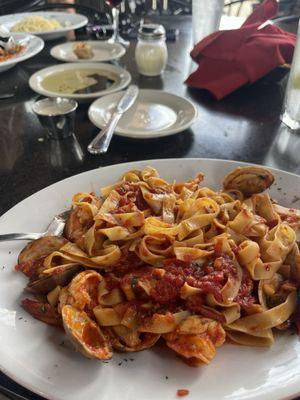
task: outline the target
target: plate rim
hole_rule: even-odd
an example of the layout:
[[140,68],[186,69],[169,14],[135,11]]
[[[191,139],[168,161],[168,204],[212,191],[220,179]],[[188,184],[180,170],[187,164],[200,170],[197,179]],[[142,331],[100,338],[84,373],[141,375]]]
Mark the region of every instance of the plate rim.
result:
[[[84,15],[79,13],[73,13],[73,14],[61,11],[31,11],[33,12],[14,13],[8,14],[1,16],[0,17],[0,25],[8,22],[2,21],[1,23],[1,19],[4,19],[9,17],[22,15],[25,16],[34,14],[38,15],[41,14],[45,15],[49,14],[54,15],[59,15],[74,16],[74,15],[82,17],[82,21],[70,26],[63,27],[59,29],[55,30],[40,31],[30,32],[24,32],[29,34],[36,35],[45,35],[59,33],[69,32],[69,31],[78,29],[85,26],[88,22],[88,18]],[[23,33],[23,32],[19,32],[19,33]],[[13,33],[15,32],[10,32]]]
[[[94,62],[106,62],[120,59],[122,57],[125,55],[126,51],[125,47],[118,43],[110,43],[107,41],[87,40],[79,41],[81,40],[78,40],[74,41],[70,41],[53,46],[50,51],[50,55],[55,59],[61,61],[69,63],[73,63],[75,62],[79,63],[90,62],[96,63]],[[55,54],[55,50],[56,52],[58,48],[66,47],[76,42],[95,43],[100,44],[98,45],[106,44],[110,46],[115,46],[119,48],[119,52],[117,56],[104,59],[100,61],[101,60],[91,60],[93,59],[86,60],[80,59],[76,60],[72,60],[62,57],[61,57],[57,54]]]
[[[153,130],[143,135],[132,133],[128,130],[120,132],[116,127],[115,133],[116,135],[129,138],[146,140],[147,139],[153,139],[170,136],[178,133],[182,133],[189,128],[195,123],[199,116],[199,112],[196,104],[189,99],[183,96],[167,91],[159,89],[148,89],[144,88],[139,90],[139,92],[147,92],[149,93],[160,92],[170,96],[175,97],[181,101],[189,105],[193,110],[193,117],[188,121],[184,124],[175,128],[168,127],[167,129],[162,129],[159,133],[154,136],[153,132],[156,130]],[[106,95],[99,98],[92,102],[88,110],[88,117],[91,123],[100,129],[103,129],[105,125],[99,124],[96,120],[92,115],[92,109],[98,101],[102,101],[104,97],[111,95],[115,93],[111,93]]]
[[[97,98],[120,91],[125,88],[131,83],[132,77],[129,71],[121,67],[117,66],[108,63],[104,63],[96,62],[98,63],[89,62],[83,63],[71,62],[65,63],[57,64],[43,68],[37,71],[30,76],[28,83],[31,89],[35,92],[44,96],[51,97],[62,97],[75,99],[82,100],[87,100]],[[107,89],[107,91],[99,91],[94,93],[88,94],[69,94],[65,93],[65,94],[54,92],[49,91],[38,86],[37,78],[40,73],[45,73],[53,71],[59,72],[61,70],[80,68],[84,68],[84,64],[86,64],[88,68],[93,69],[97,68],[110,69],[114,70],[117,74],[118,71],[124,75],[119,85],[112,89]]]
[[[12,212],[16,207],[32,198],[36,195],[45,190],[65,181],[76,178],[82,175],[87,175],[95,172],[99,170],[109,170],[109,168],[115,168],[128,166],[129,167],[141,163],[154,163],[175,162],[173,163],[182,162],[194,162],[199,161],[204,162],[206,161],[220,163],[229,163],[238,166],[245,166],[250,165],[263,166],[273,172],[286,174],[294,177],[300,180],[300,175],[289,171],[281,170],[281,169],[245,161],[241,161],[228,159],[204,158],[190,157],[192,158],[176,158],[148,159],[139,160],[108,165],[81,172],[60,180],[50,185],[48,185],[27,197],[16,204],[3,214],[0,217],[0,222],[3,217],[6,217],[8,213]],[[33,392],[50,400],[61,400],[61,397],[47,393],[29,382],[23,380],[21,375],[16,375],[5,367],[4,367],[2,359],[0,357],[0,370],[11,379],[25,388]],[[287,396],[280,397],[280,400],[284,400],[293,399],[300,394],[300,387],[296,392]],[[300,377],[299,379],[299,385],[300,383]]]
[[32,40],[36,40],[37,41],[36,46],[35,50],[34,48],[30,53],[26,52],[21,56],[16,58],[12,58],[8,60],[1,62],[0,63],[0,73],[3,66],[13,65],[31,58],[38,54],[40,52],[44,49],[45,43],[43,39],[30,33],[24,33],[19,32],[13,34],[23,35],[24,37],[29,36],[31,41]]

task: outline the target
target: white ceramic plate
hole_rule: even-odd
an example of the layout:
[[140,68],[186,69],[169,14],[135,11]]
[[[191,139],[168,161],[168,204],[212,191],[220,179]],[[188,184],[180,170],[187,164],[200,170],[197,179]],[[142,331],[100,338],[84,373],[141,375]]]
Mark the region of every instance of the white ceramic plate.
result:
[[[192,125],[195,121],[197,117],[197,110],[192,102],[184,98],[164,91],[143,89],[139,93],[138,97],[134,104],[121,118],[116,128],[115,133],[121,136],[136,138],[141,139],[156,138],[171,135],[183,131]],[[114,111],[117,103],[122,95],[122,93],[116,93],[97,100],[90,106],[89,115],[90,121],[99,128],[103,128],[107,123],[111,115]]]
[[[269,400],[290,399],[300,394],[300,347],[299,338],[295,335],[280,335],[272,348],[254,348],[227,344],[217,350],[217,355],[210,365],[197,368],[189,367],[170,350],[163,348],[155,348],[138,353],[124,354],[117,354],[107,363],[86,359],[74,351],[62,332],[31,318],[20,306],[20,300],[24,295],[23,291],[26,281],[22,274],[14,271],[14,267],[18,254],[25,244],[24,242],[0,242],[0,369],[19,383],[51,400],[77,400],[90,399],[113,400],[161,400],[176,399],[176,389],[188,389],[190,393],[186,400]],[[192,178],[200,171],[206,174],[205,185],[216,188],[220,187],[225,174],[242,163],[220,160],[188,159],[169,159],[167,160],[151,160],[111,166],[90,171],[72,177],[50,186],[24,200],[14,207],[0,218],[0,234],[12,232],[38,232],[44,230],[54,215],[66,209],[70,204],[72,195],[79,191],[99,191],[99,187],[114,183],[126,170],[143,168],[147,164],[157,168],[163,178],[181,180]],[[294,197],[299,195],[300,177],[286,172],[273,170],[278,185],[271,188],[271,196],[284,205],[291,205]],[[275,188],[281,187],[280,191]]]
[[[127,87],[131,80],[131,76],[129,72],[120,67],[105,63],[96,63],[86,62],[84,63],[69,63],[61,64],[45,68],[35,73],[30,77],[29,82],[31,89],[42,95],[49,97],[59,97],[72,98],[81,101],[86,101],[97,98],[101,96],[119,91],[124,88]],[[107,89],[86,94],[67,93],[49,90],[44,87],[43,84],[44,79],[54,75],[55,74],[68,71],[79,71],[82,70],[91,70],[91,74],[95,73],[95,71],[100,75],[106,76],[116,81]]]
[[102,62],[111,61],[117,59],[121,57],[126,53],[126,49],[121,45],[117,43],[112,43],[97,41],[83,41],[88,44],[92,47],[94,55],[91,59],[85,60],[78,58],[73,51],[73,46],[75,42],[69,42],[61,44],[55,46],[51,49],[50,54],[55,58],[61,61],[70,62]]
[[17,33],[12,34],[18,44],[25,44],[25,50],[21,53],[10,59],[2,62],[0,62],[0,72],[3,72],[11,68],[15,65],[20,62],[28,59],[34,56],[40,52],[44,47],[44,41],[40,38],[29,34]]
[[42,12],[38,11],[34,12],[19,13],[1,16],[0,17],[0,24],[9,30],[18,22],[27,17],[35,15],[41,16],[47,19],[51,18],[55,19],[61,23],[62,27],[58,29],[50,31],[28,32],[29,33],[39,36],[45,40],[51,40],[59,38],[65,36],[68,32],[82,27],[86,25],[89,19],[83,15],[74,13],[60,12]]

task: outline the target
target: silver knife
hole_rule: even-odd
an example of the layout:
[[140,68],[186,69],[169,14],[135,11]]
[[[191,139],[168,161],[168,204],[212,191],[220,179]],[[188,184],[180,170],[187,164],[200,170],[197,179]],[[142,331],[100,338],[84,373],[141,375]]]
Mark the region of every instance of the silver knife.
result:
[[105,128],[101,131],[98,134],[90,143],[88,146],[88,151],[92,154],[97,154],[106,153],[111,141],[113,134],[118,122],[123,114],[125,112],[132,106],[136,99],[138,94],[138,87],[135,85],[130,85],[118,103],[114,112]]
[[44,236],[58,236],[62,235],[65,225],[66,220],[70,212],[71,211],[66,211],[56,216],[55,215],[51,222],[47,228],[45,232],[39,233],[14,233],[4,234],[0,235],[0,242],[2,241],[21,240],[33,240],[38,239]]

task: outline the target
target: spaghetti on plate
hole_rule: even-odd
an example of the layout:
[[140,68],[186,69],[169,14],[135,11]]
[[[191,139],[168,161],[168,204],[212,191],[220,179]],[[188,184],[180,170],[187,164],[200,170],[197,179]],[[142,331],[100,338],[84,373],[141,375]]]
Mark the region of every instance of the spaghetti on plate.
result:
[[24,18],[19,21],[15,24],[13,26],[11,29],[12,32],[35,32],[50,31],[59,29],[62,27],[61,23],[57,20],[53,18],[47,18],[40,16],[33,15]]

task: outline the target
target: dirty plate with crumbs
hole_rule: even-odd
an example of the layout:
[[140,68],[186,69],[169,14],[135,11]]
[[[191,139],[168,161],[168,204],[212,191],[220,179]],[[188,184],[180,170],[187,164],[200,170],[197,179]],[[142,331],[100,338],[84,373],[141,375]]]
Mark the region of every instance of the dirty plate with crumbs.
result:
[[120,67],[103,63],[98,63],[87,62],[83,63],[72,63],[56,65],[51,67],[45,68],[35,73],[30,77],[29,82],[31,89],[42,95],[49,97],[57,97],[62,96],[66,98],[72,98],[81,101],[91,101],[92,99],[116,92],[128,86],[131,80],[131,76],[129,72]]

